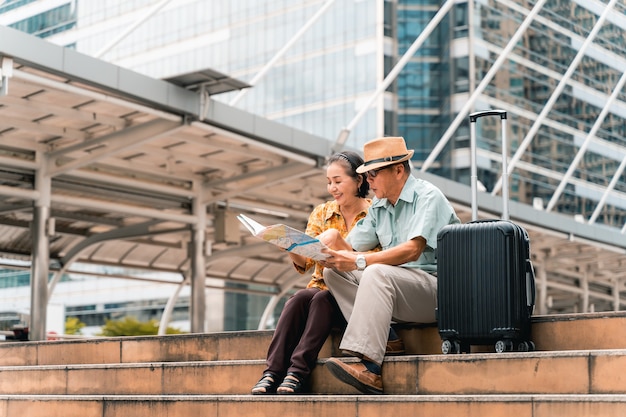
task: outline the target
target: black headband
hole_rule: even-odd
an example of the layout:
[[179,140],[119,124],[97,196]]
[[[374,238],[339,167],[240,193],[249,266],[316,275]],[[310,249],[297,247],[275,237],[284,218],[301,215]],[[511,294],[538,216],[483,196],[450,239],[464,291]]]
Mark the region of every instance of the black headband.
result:
[[351,166],[352,170],[356,169],[357,166],[351,158],[347,155],[343,153],[339,153],[337,156],[342,158],[348,161]]
[[386,162],[392,162],[397,161],[407,156],[409,154],[403,154],[405,155],[401,155],[389,157],[380,158],[368,161],[364,163],[364,167],[375,163]]

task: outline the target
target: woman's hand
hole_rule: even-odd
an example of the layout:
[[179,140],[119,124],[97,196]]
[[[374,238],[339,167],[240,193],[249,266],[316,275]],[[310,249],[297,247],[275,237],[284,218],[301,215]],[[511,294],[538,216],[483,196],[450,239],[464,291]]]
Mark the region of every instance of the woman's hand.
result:
[[287,251],[283,249],[283,250],[287,252],[290,258],[294,264],[303,269],[306,267],[307,258],[306,257],[292,252],[288,252]]

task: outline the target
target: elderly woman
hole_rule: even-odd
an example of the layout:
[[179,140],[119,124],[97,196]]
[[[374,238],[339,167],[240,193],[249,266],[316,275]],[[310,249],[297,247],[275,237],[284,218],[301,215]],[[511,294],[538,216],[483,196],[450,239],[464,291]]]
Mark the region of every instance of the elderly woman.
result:
[[[303,387],[316,363],[318,354],[333,327],[345,327],[345,321],[334,299],[323,281],[323,267],[317,262],[289,252],[296,269],[302,274],[315,265],[312,278],[305,289],[299,290],[287,301],[279,319],[267,355],[267,366],[261,378],[251,391],[252,394],[293,394],[302,392]],[[355,224],[366,215],[372,201],[367,197],[369,186],[365,176],[356,172],[356,168],[363,164],[363,159],[354,152],[344,151],[333,155],[329,158],[326,171],[328,192],[334,199],[318,205],[309,216],[306,234],[319,239],[328,246],[333,247],[333,234],[323,235],[326,230],[335,230],[344,238]]]

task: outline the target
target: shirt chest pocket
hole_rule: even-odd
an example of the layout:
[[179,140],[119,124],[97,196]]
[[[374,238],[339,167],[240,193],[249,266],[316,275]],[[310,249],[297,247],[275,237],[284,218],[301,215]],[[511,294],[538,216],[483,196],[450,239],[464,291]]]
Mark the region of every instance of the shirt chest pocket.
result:
[[392,233],[388,232],[380,232],[382,233],[377,233],[378,239],[381,246],[383,250],[387,249],[392,246],[393,241],[393,237]]

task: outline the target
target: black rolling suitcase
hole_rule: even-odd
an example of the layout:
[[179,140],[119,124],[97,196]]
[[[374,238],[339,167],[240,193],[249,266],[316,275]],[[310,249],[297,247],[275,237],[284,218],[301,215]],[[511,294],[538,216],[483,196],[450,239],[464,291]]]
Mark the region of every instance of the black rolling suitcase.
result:
[[[465,224],[447,225],[439,232],[437,241],[438,273],[438,300],[437,317],[443,353],[470,352],[470,345],[487,345],[494,344],[496,352],[534,350],[535,346],[530,339],[531,316],[535,299],[534,273],[530,258],[529,238],[527,232],[521,227],[508,220],[508,196],[506,132],[506,111],[494,110],[470,114],[472,221]],[[503,220],[477,220],[476,121],[479,117],[499,115],[502,124]]]

